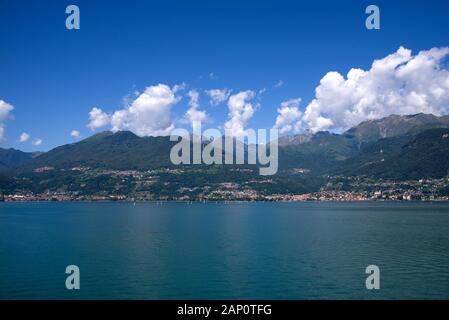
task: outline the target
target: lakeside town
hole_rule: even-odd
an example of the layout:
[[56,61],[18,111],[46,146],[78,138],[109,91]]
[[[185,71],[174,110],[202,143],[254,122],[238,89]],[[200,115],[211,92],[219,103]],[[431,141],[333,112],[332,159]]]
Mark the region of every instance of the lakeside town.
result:
[[[449,176],[440,179],[432,178],[415,180],[399,181],[376,179],[364,176],[350,176],[338,175],[325,177],[325,182],[319,189],[313,192],[277,191],[273,187],[279,182],[274,179],[261,179],[250,175],[245,179],[239,182],[207,182],[201,185],[189,186],[179,181],[186,182],[185,170],[180,168],[174,169],[163,168],[145,171],[131,170],[104,170],[85,167],[75,167],[70,170],[74,175],[71,184],[53,189],[46,189],[40,192],[35,192],[24,189],[19,189],[8,192],[0,192],[0,201],[9,202],[56,201],[103,201],[148,202],[173,201],[183,202],[206,201],[344,201],[449,201]],[[35,174],[40,175],[55,172],[54,168],[45,167],[34,170]],[[298,169],[290,175],[297,175],[307,179],[308,172],[304,169]],[[239,174],[251,174],[252,169],[237,168]],[[165,189],[150,189],[156,185]],[[103,185],[98,185],[97,180],[105,181]],[[44,176],[43,181],[48,178]]]
[[158,202],[165,201],[184,202],[251,201],[297,202],[314,201],[339,201],[343,202],[370,201],[449,201],[449,196],[443,195],[428,194],[415,190],[409,190],[402,192],[390,190],[368,192],[332,191],[322,191],[304,194],[283,194],[263,195],[259,194],[253,190],[248,189],[240,191],[215,191],[210,194],[202,196],[192,197],[186,195],[180,196],[160,196],[156,197],[152,195],[141,196],[117,195],[79,195],[75,193],[68,193],[52,192],[36,194],[32,193],[25,193],[0,195],[0,201],[9,202],[38,202],[53,201],[57,202],[110,201],[135,202]]

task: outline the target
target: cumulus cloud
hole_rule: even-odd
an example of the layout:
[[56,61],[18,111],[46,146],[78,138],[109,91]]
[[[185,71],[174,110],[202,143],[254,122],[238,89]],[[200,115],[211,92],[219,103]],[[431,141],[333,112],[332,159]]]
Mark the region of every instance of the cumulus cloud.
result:
[[72,130],[70,134],[72,138],[77,139],[81,136],[80,132],[77,130]]
[[114,112],[111,117],[112,131],[125,130],[129,130],[140,136],[154,136],[169,135],[174,128],[174,124],[171,115],[171,107],[177,103],[179,99],[175,94],[179,87],[175,87],[172,89],[166,85],[162,84],[147,87],[144,92],[139,95],[129,106],[121,110]]
[[14,108],[12,105],[8,103],[3,100],[0,100],[0,142],[5,140],[5,131],[4,124],[6,120],[10,117],[11,112]]
[[9,104],[3,100],[0,100],[0,122],[2,122],[6,120],[10,115],[10,112],[15,108],[10,104]]
[[189,99],[190,97],[189,107],[188,111],[187,111],[185,116],[187,120],[191,123],[192,127],[194,126],[194,123],[200,123],[204,121],[207,117],[206,112],[204,111],[198,110],[199,106],[199,92],[196,90],[190,90],[188,93]]
[[254,91],[249,90],[240,92],[231,96],[228,101],[228,109],[229,111],[228,116],[229,120],[225,123],[224,127],[228,134],[232,134],[234,136],[240,136],[244,135],[245,128],[247,123],[251,118],[254,114],[255,110],[255,106],[251,101],[256,95]]
[[298,98],[282,102],[279,108],[277,109],[278,113],[275,124],[273,128],[279,130],[280,134],[295,133],[299,133],[301,126],[301,121],[302,113],[299,109],[299,105],[302,99]]
[[449,71],[445,68],[443,59],[449,55],[449,47],[435,48],[412,55],[411,50],[401,47],[397,51],[380,60],[375,60],[369,70],[351,69],[345,77],[337,72],[329,72],[321,80],[315,91],[315,97],[306,108],[302,120],[304,126],[315,132],[321,130],[343,131],[365,120],[381,118],[393,114],[399,114],[432,113],[436,115],[449,114]]
[[24,132],[20,135],[19,140],[19,142],[23,143],[28,141],[30,139],[30,135],[28,133]]
[[41,141],[43,140],[39,138],[35,138],[34,140],[33,138],[32,144],[36,146],[37,146],[41,145],[43,141]]
[[215,106],[226,101],[229,97],[232,91],[226,88],[225,88],[223,89],[215,89],[207,90],[206,93],[210,98],[210,104]]
[[89,113],[89,122],[88,127],[93,131],[100,128],[107,126],[110,122],[110,116],[102,110],[100,108],[94,107],[93,107],[91,111]]
[[160,136],[169,135],[175,127],[171,115],[171,108],[181,99],[176,96],[176,92],[184,89],[184,84],[174,86],[173,88],[163,84],[148,87],[133,100],[128,106],[109,114],[98,108],[93,108],[89,114],[89,122],[88,127],[93,130],[110,125],[113,131],[129,130],[140,136]]

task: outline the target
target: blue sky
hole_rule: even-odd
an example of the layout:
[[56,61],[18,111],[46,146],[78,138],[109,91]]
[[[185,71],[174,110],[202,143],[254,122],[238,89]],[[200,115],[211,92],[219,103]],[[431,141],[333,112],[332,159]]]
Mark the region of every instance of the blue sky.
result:
[[[84,138],[94,133],[87,127],[92,106],[98,107],[108,114],[123,108],[124,100],[135,99],[134,91],[143,92],[146,87],[165,84],[171,88],[175,85],[185,83],[182,99],[171,107],[172,116],[180,127],[185,124],[181,120],[189,107],[188,90],[196,89],[199,93],[199,108],[208,114],[207,126],[220,127],[227,121],[228,109],[226,102],[216,106],[211,106],[204,90],[230,88],[234,94],[249,89],[257,93],[253,100],[254,114],[247,122],[249,128],[272,128],[278,114],[277,109],[282,102],[294,98],[303,99],[298,108],[302,112],[315,95],[315,89],[328,71],[336,71],[344,75],[352,68],[369,69],[374,59],[380,59],[397,51],[400,46],[411,49],[415,55],[418,51],[449,45],[449,1],[262,1],[208,1],[204,0],[164,1],[40,1],[0,0],[0,99],[14,107],[10,117],[4,121],[5,140],[0,146],[18,148],[22,150],[47,150],[62,144],[75,142],[69,133],[76,128]],[[381,11],[381,30],[366,30],[365,25],[365,7],[370,4],[377,4]],[[70,4],[77,4],[81,12],[81,29],[68,31],[65,27],[65,7]],[[25,144],[18,141],[22,131],[32,136]],[[40,138],[43,142],[38,146],[31,144],[32,138]],[[284,85],[275,87],[280,80]],[[448,67],[445,59],[443,67]]]

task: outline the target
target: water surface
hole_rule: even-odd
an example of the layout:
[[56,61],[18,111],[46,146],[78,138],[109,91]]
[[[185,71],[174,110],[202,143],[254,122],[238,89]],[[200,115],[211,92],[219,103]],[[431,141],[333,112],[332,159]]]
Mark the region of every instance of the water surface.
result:
[[[0,299],[267,299],[449,299],[449,203],[309,203],[195,203],[191,205],[183,203],[139,203],[135,205],[128,203],[0,203]],[[81,273],[81,291],[68,291],[65,287],[65,267],[74,264],[80,267]],[[365,267],[372,264],[379,266],[381,271],[381,290],[369,291],[365,288]]]

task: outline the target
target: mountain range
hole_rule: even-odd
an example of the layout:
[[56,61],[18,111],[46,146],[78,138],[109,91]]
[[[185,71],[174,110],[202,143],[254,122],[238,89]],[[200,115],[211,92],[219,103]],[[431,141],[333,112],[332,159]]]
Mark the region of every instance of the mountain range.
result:
[[[256,165],[208,166],[174,166],[169,159],[170,150],[174,143],[167,137],[139,137],[128,131],[98,133],[77,143],[64,145],[44,153],[28,153],[12,149],[0,149],[0,190],[6,193],[19,190],[37,192],[56,190],[83,192],[143,192],[147,190],[169,194],[174,190],[191,190],[229,183],[243,184],[265,194],[286,192],[291,193],[313,192],[321,188],[329,176],[364,177],[405,181],[426,178],[442,178],[448,175],[449,163],[449,116],[422,114],[404,116],[392,115],[382,119],[365,121],[341,134],[320,132],[281,137],[279,141],[279,172],[268,179],[257,175]],[[144,183],[135,177],[123,182],[116,171],[132,171],[140,172],[157,171],[153,176],[157,181],[152,181],[148,176]]]

